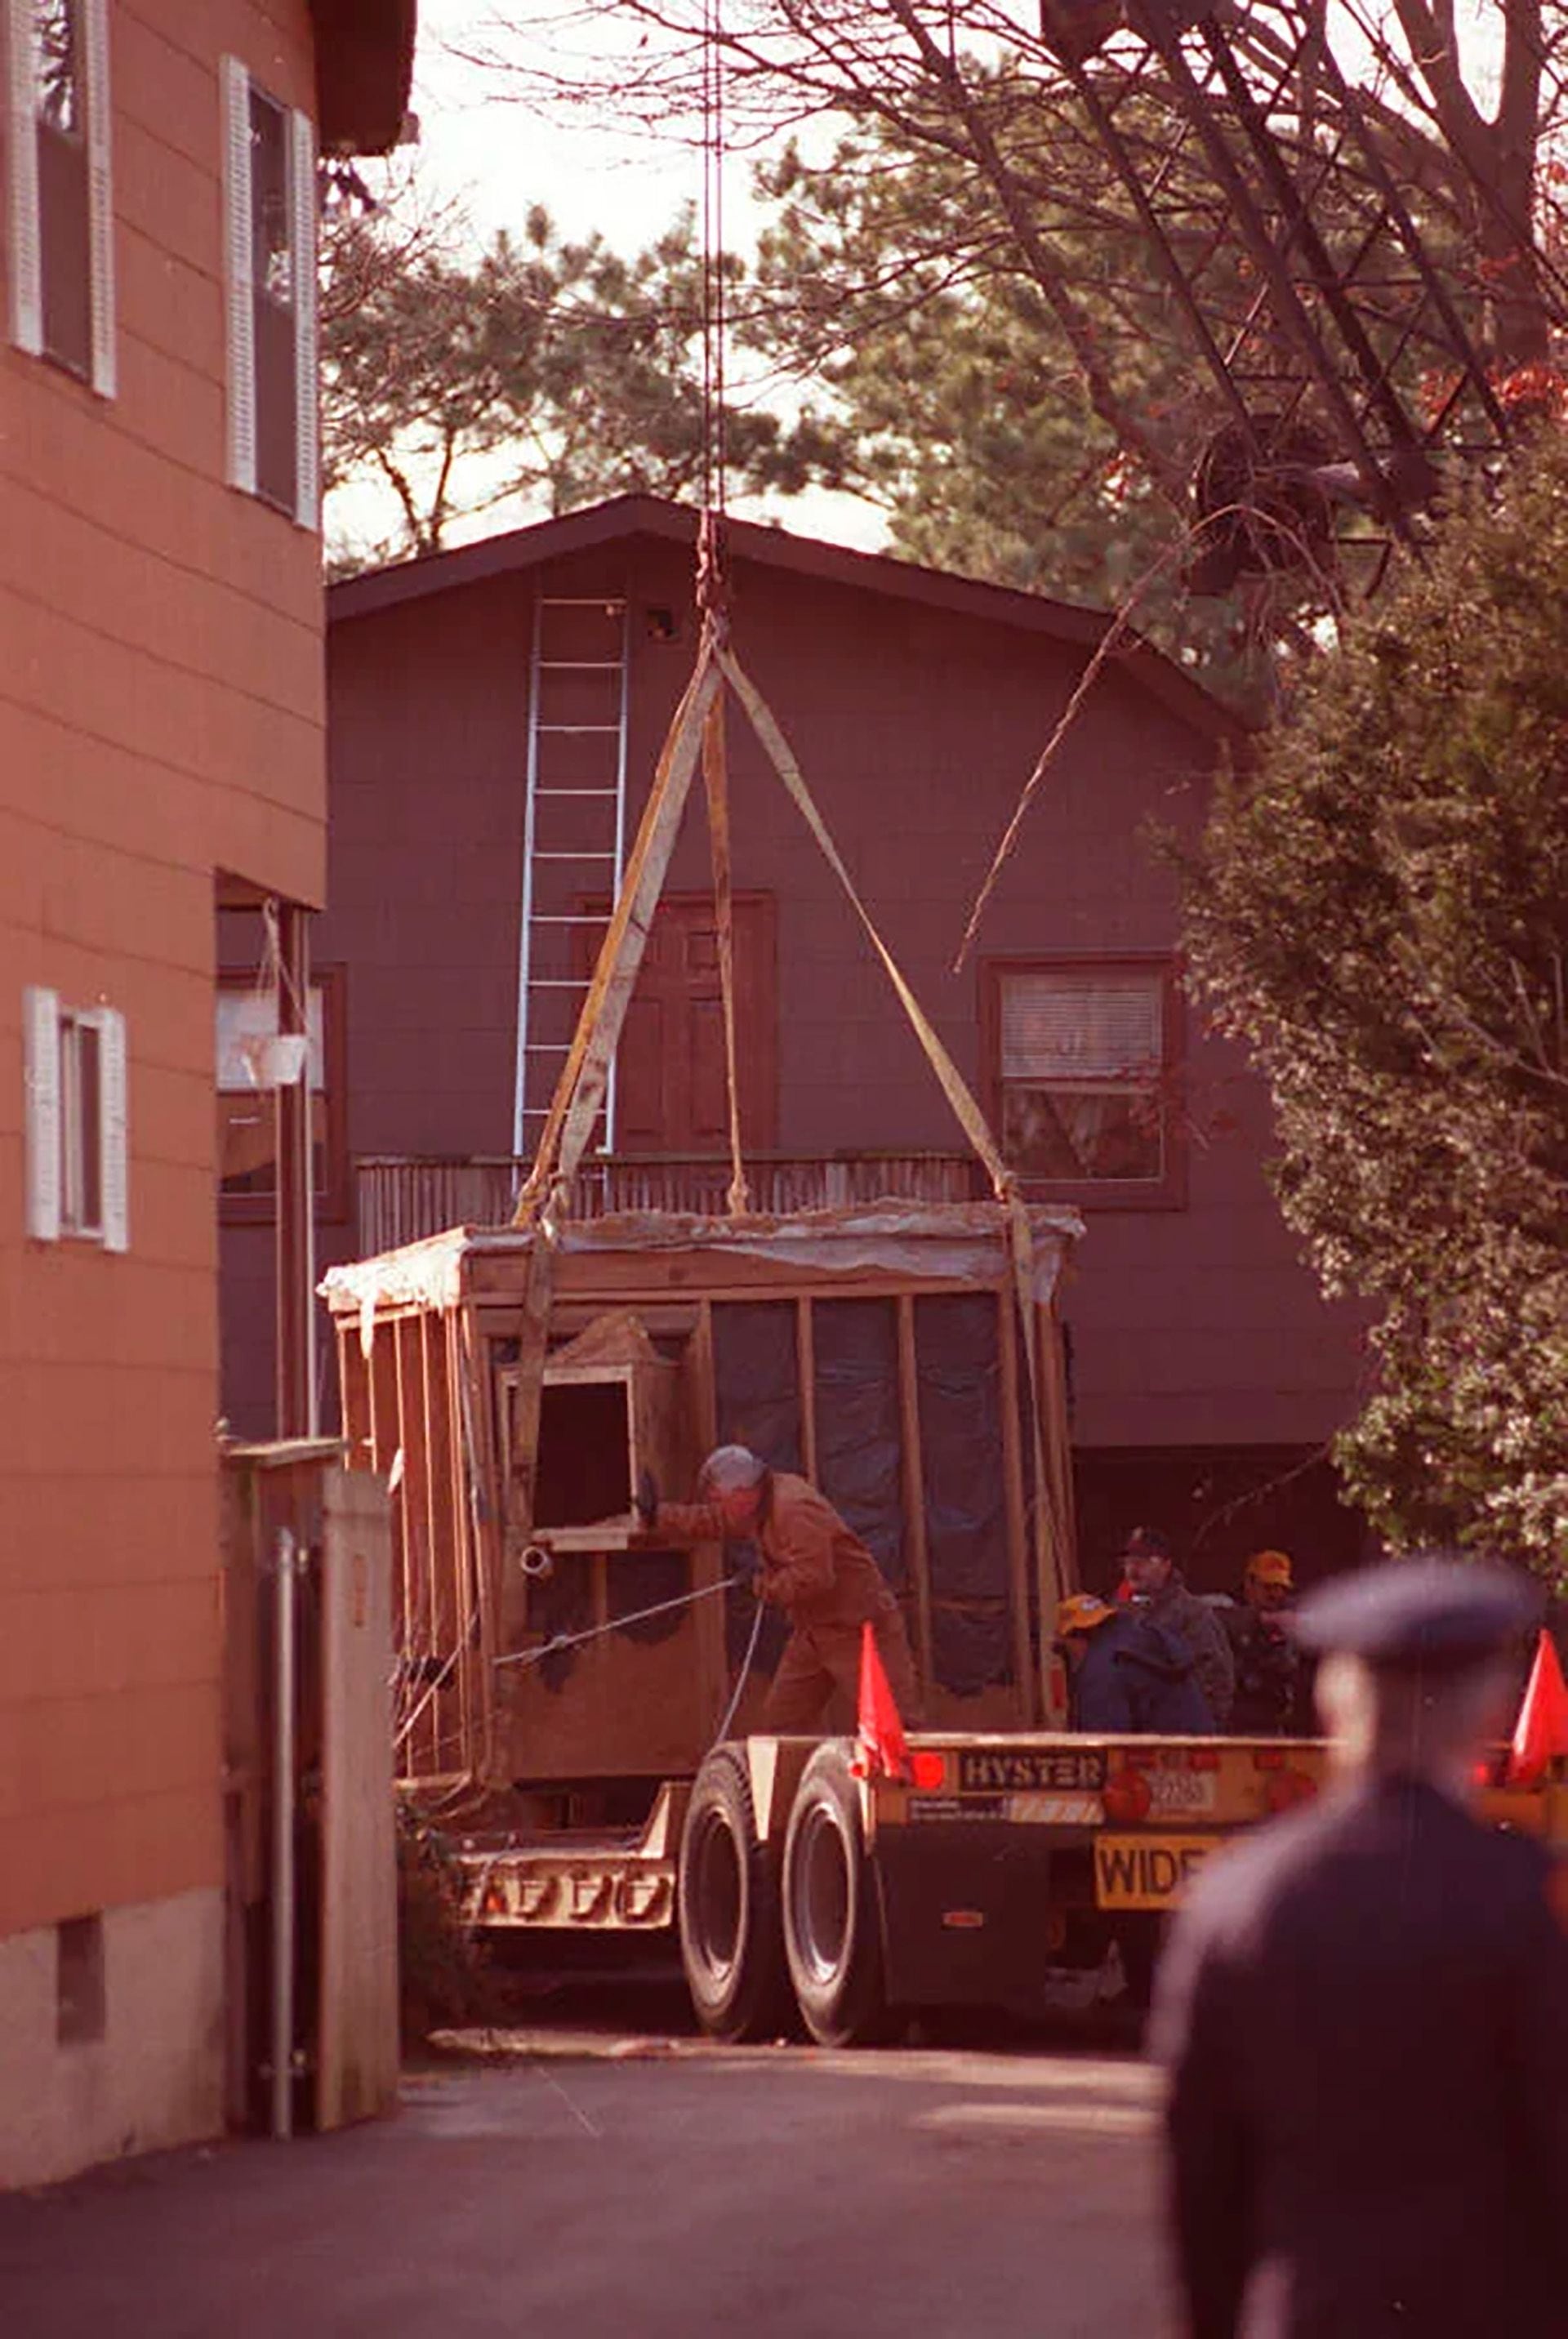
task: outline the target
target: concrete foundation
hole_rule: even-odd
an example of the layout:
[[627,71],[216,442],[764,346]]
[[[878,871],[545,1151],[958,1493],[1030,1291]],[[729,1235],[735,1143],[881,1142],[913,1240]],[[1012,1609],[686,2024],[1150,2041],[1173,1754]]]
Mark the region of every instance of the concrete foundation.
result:
[[48,2183],[111,2158],[212,2137],[223,2125],[223,1895],[204,1889],[0,1940],[0,2189]]

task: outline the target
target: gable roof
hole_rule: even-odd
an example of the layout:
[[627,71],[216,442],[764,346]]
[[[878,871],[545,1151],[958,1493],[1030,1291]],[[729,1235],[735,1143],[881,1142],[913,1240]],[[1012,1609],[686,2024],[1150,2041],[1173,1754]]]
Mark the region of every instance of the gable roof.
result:
[[[692,507],[649,495],[630,494],[456,549],[392,564],[333,584],[327,594],[329,624],[370,615],[420,597],[485,582],[627,538],[648,537],[695,548],[698,515]],[[774,527],[730,519],[725,527],[732,564],[747,562],[1048,637],[1092,656],[1113,621],[1106,613],[876,554],[853,550]],[[1190,728],[1211,740],[1239,743],[1249,735],[1247,723],[1138,635],[1130,633],[1108,661]]]

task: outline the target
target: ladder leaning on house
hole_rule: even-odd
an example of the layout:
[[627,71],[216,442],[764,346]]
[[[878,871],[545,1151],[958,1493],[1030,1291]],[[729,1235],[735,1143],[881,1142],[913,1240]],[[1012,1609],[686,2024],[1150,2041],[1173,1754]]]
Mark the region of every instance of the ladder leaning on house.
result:
[[[529,667],[523,872],[520,910],[513,1151],[525,1161],[534,1153],[587,990],[611,904],[619,893],[625,862],[629,658],[628,605],[619,597],[551,597],[541,594],[535,599]],[[614,1141],[616,1087],[611,1071],[602,1140],[607,1149]]]

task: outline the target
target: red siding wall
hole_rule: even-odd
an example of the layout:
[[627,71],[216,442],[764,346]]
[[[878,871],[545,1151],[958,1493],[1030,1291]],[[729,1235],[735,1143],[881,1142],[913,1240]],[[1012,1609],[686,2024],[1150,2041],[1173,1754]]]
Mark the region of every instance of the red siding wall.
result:
[[[106,402],[64,373],[0,342],[0,1936],[70,1915],[220,1881],[219,1603],[215,1452],[218,1372],[213,1082],[213,880],[220,868],[299,899],[320,900],[325,873],[320,541],[223,484],[219,57],[233,51],[286,102],[311,104],[312,57],[307,0],[123,0],[110,17],[119,396]],[[26,983],[122,1010],[128,1029],[131,1248],[126,1256],[24,1239],[21,1008]]]

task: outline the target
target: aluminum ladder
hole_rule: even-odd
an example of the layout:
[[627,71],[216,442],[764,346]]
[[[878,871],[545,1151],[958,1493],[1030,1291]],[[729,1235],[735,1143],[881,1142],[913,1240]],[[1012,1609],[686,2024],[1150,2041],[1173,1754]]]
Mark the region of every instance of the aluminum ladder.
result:
[[[625,862],[629,664],[629,606],[623,597],[555,597],[540,594],[535,599],[529,666],[524,846],[520,914],[513,1150],[519,1161],[531,1161],[589,984],[597,944],[619,891]],[[601,1141],[607,1150],[614,1143],[616,1089],[612,1066]]]

